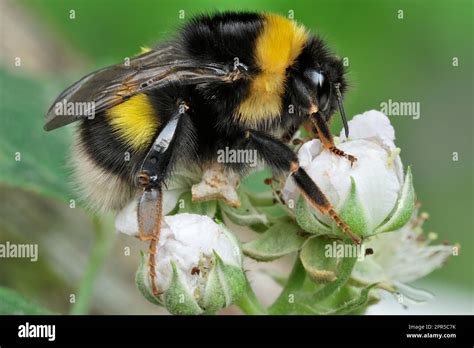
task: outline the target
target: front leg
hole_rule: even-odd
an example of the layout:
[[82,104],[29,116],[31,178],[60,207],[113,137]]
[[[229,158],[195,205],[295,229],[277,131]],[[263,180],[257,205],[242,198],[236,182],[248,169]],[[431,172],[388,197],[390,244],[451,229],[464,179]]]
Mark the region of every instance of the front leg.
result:
[[335,154],[335,155],[347,158],[351,163],[351,167],[355,161],[357,161],[356,157],[345,153],[341,150],[336,147],[331,133],[330,132],[328,125],[325,119],[319,111],[311,114],[311,119],[317,131],[320,140],[325,148]]
[[328,214],[332,220],[336,222],[337,226],[356,244],[361,244],[361,237],[352,232],[351,228],[342,219],[336,212],[333,207],[324,194],[309,176],[305,170],[299,166],[298,158],[292,150],[284,144],[273,137],[260,131],[248,130],[246,136],[251,146],[257,150],[257,151],[264,160],[273,170],[289,172],[306,200],[315,208],[324,214]]

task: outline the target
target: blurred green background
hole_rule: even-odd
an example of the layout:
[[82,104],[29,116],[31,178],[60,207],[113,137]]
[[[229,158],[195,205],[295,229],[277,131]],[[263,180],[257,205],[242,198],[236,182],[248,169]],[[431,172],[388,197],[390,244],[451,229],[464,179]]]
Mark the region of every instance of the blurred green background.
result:
[[[461,255],[451,258],[447,265],[420,282],[421,288],[425,284],[438,284],[471,294],[471,301],[465,305],[472,313],[473,275],[473,103],[473,27],[473,2],[457,0],[381,1],[304,0],[294,1],[272,0],[241,0],[237,2],[217,0],[68,0],[1,0],[2,19],[0,80],[1,86],[0,123],[0,177],[2,200],[0,207],[0,240],[36,240],[55,256],[34,267],[25,260],[0,260],[0,285],[11,287],[60,312],[68,308],[63,299],[77,284],[86,261],[92,235],[87,216],[83,213],[66,213],[70,199],[76,199],[68,183],[67,152],[72,132],[71,126],[48,134],[42,130],[44,113],[53,99],[63,88],[95,68],[119,62],[138,53],[140,46],[151,45],[167,37],[188,18],[197,13],[231,9],[275,12],[286,16],[292,13],[297,21],[324,38],[339,56],[348,58],[351,89],[346,97],[345,107],[348,114],[353,115],[372,109],[380,109],[380,103],[388,100],[420,102],[422,116],[417,120],[404,116],[391,116],[404,165],[412,165],[417,195],[422,204],[422,210],[430,213],[430,219],[425,223],[426,230],[438,233],[439,239],[461,244]],[[133,286],[132,278],[137,262],[123,259],[127,272],[96,286],[107,291],[114,291],[113,286]],[[129,302],[136,309],[116,308],[113,303],[101,304],[97,295],[94,309],[98,312],[146,313],[146,303]],[[81,244],[85,249],[70,266],[60,265],[68,260],[67,253],[76,253]],[[119,239],[113,249],[118,253],[132,241]],[[339,132],[341,125],[337,118],[332,130]],[[22,162],[14,161],[16,151],[21,153]],[[52,198],[46,200],[31,192],[41,193]],[[68,248],[62,255],[55,244]],[[459,161],[453,161],[453,152],[458,152]],[[429,289],[436,294],[436,286],[430,285]],[[458,59],[458,66],[453,66],[453,57]],[[14,66],[19,56],[22,65]],[[72,9],[76,18],[70,19]]]

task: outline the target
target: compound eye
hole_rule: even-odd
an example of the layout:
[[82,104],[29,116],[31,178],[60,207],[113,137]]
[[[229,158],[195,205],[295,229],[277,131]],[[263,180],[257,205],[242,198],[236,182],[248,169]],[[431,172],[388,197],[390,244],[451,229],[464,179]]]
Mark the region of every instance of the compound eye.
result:
[[324,73],[320,70],[312,70],[314,69],[308,71],[306,75],[311,81],[316,88],[316,93],[318,108],[324,112],[327,108],[329,103],[330,91],[330,84],[328,79]]
[[314,71],[312,75],[313,76],[313,80],[317,86],[318,88],[322,88],[325,78],[321,71]]

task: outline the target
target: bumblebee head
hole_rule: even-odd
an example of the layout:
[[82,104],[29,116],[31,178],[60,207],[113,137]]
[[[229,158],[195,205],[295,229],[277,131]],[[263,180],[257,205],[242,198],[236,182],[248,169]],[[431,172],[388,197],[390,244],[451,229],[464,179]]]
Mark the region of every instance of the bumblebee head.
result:
[[346,72],[342,60],[331,54],[322,40],[316,37],[310,37],[294,64],[287,70],[289,84],[300,109],[309,116],[317,112],[321,113],[328,122],[336,110],[340,110],[339,111],[343,120],[346,136],[348,136],[348,128],[342,101],[344,92],[346,91],[347,83],[344,76]]

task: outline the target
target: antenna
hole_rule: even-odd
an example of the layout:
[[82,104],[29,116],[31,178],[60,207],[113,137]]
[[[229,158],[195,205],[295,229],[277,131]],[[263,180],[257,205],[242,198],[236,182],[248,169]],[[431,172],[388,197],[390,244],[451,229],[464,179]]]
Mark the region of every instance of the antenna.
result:
[[340,83],[335,83],[334,85],[336,92],[338,105],[340,113],[342,119],[346,137],[347,139],[349,135],[349,129],[346,117],[345,112],[343,105],[342,95],[340,91]]

